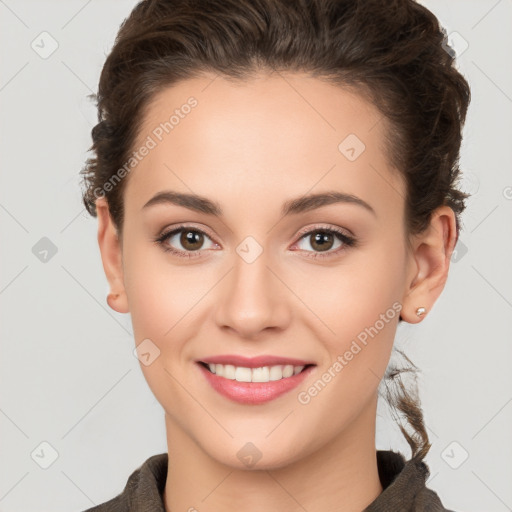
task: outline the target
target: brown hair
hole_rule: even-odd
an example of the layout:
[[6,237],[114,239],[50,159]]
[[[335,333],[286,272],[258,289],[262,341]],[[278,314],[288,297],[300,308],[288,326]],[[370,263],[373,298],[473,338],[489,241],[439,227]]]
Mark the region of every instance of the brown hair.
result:
[[[84,186],[83,201],[89,213],[96,217],[95,199],[105,194],[114,224],[122,235],[124,178],[116,187],[103,187],[127,161],[139,131],[145,110],[156,93],[179,82],[209,72],[217,73],[228,79],[244,81],[261,72],[283,71],[300,72],[352,89],[369,99],[382,113],[386,129],[388,159],[406,182],[406,234],[420,234],[429,224],[431,215],[440,205],[448,205],[455,213],[458,239],[461,215],[468,195],[457,189],[460,171],[458,163],[463,127],[470,98],[469,84],[455,67],[453,52],[449,51],[446,34],[433,13],[412,0],[228,0],[147,0],[139,2],[122,24],[102,70],[97,94],[98,122],[92,130],[93,153],[82,170]],[[385,396],[392,407],[404,414],[416,434],[411,436],[401,427],[415,457],[423,458],[430,448],[418,399],[401,386]],[[387,372],[386,379],[396,380],[401,373],[395,369]]]

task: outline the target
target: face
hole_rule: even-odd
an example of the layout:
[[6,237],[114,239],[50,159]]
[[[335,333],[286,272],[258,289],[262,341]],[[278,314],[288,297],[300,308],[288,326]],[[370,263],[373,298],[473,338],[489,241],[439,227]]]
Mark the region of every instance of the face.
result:
[[[400,311],[411,299],[411,283],[418,270],[418,259],[407,249],[404,227],[404,184],[385,156],[384,136],[385,124],[376,108],[355,93],[301,74],[272,74],[236,84],[211,76],[185,81],[160,93],[147,109],[136,147],[150,147],[129,174],[124,193],[125,214],[122,238],[117,248],[111,221],[99,200],[100,242],[105,269],[114,291],[121,294],[114,309],[131,314],[135,339],[150,355],[140,365],[148,384],[165,411],[167,423],[215,461],[243,468],[240,451],[253,449],[262,456],[258,467],[280,467],[343,439],[348,442],[357,425],[374,421],[377,389],[391,353]],[[246,400],[251,383],[242,383],[238,392],[232,379],[211,374],[198,362],[225,355],[246,357],[271,356],[310,364],[298,375],[269,383]],[[164,192],[198,195],[212,203],[197,210],[185,201],[151,200]],[[225,396],[210,382],[230,381]],[[235,370],[243,381],[246,370]]]

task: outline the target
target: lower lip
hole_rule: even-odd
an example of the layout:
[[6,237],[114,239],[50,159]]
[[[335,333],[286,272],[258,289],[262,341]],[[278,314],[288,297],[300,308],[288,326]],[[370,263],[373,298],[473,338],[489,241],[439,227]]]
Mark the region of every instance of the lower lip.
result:
[[313,370],[314,366],[309,366],[299,373],[290,377],[281,379],[277,381],[261,382],[241,382],[221,377],[211,372],[201,364],[197,363],[199,367],[212,387],[222,395],[234,401],[244,404],[261,404],[272,400],[290,391],[299,385]]

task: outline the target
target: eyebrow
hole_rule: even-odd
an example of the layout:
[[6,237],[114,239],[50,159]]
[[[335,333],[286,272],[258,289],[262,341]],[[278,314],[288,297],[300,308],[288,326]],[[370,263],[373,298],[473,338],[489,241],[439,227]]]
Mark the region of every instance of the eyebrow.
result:
[[[321,193],[311,194],[288,200],[282,205],[281,216],[285,216],[307,212],[321,207],[337,203],[342,203],[359,205],[376,216],[375,210],[366,202],[360,198],[351,194],[344,193],[337,191],[330,191]],[[215,216],[222,217],[223,213],[220,204],[205,197],[194,194],[182,193],[174,191],[162,191],[153,196],[148,202],[146,202],[142,209],[159,204],[172,204],[184,207],[197,212]]]

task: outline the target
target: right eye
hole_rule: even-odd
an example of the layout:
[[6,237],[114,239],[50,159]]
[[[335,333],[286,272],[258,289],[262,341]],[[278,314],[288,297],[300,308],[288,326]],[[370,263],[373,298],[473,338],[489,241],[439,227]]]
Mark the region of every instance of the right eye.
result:
[[[191,227],[182,225],[165,232],[154,241],[159,244],[164,251],[172,253],[179,257],[191,258],[200,256],[203,249],[201,248],[205,242],[205,239],[212,240],[204,231]],[[180,244],[183,249],[177,248],[172,246],[171,243]],[[218,245],[213,242],[212,241],[213,246]]]

